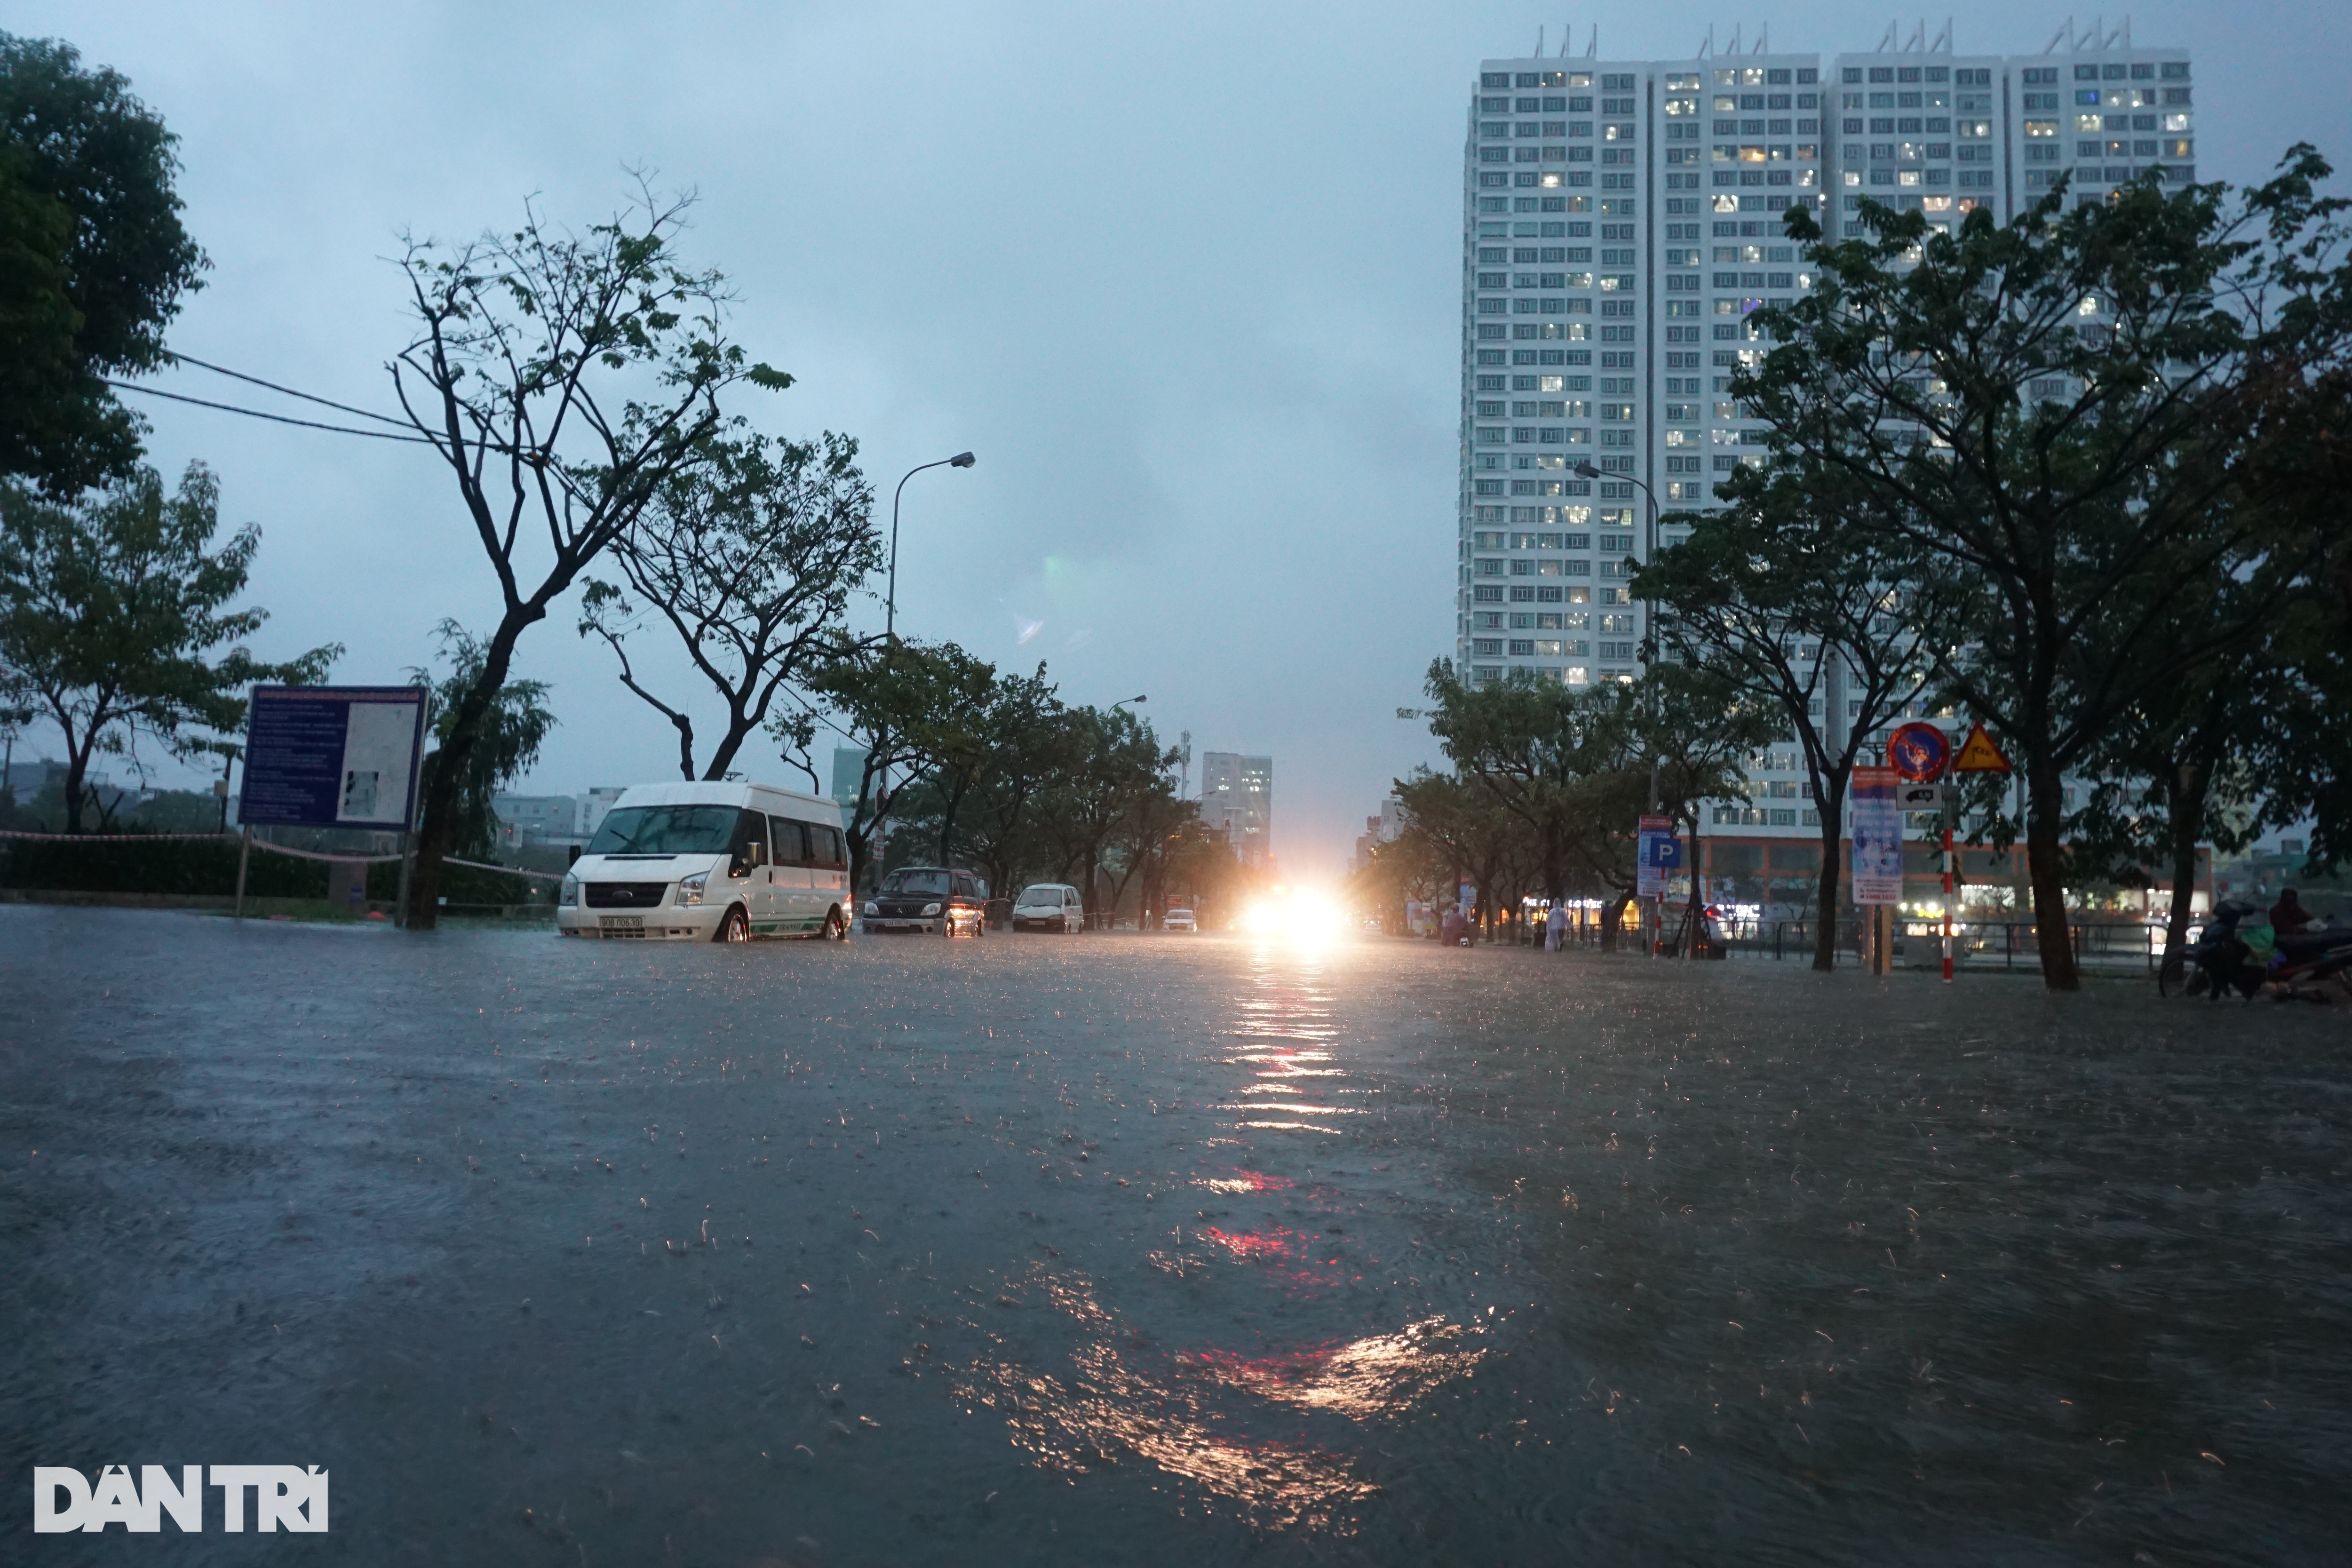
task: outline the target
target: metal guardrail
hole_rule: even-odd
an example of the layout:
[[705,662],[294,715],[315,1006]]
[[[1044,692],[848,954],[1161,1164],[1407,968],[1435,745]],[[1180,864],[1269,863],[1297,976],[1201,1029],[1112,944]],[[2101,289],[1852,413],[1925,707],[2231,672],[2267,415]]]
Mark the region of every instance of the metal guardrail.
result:
[[[2085,921],[2069,926],[2078,969],[2113,973],[2124,969],[2155,974],[2163,955],[2165,927],[2136,921]],[[2039,923],[2032,921],[1989,921],[1956,920],[1953,923],[1955,968],[2039,973]],[[1727,957],[1811,963],[1817,924],[1808,921],[1719,920],[1716,923]],[[1941,964],[1942,921],[1906,917],[1896,921],[1896,962],[1920,967]],[[1864,923],[1859,920],[1839,921],[1833,946],[1838,963],[1863,963]],[[1570,921],[1562,945],[1599,949],[1601,931],[1596,918]],[[1628,924],[1619,929],[1615,941],[1622,951],[1641,951],[1649,941],[1649,928]],[[1530,922],[1515,922],[1513,935],[1523,943],[1543,942],[1541,928]],[[1676,940],[1679,910],[1668,910],[1667,942]]]
[[[2078,969],[2156,973],[2164,949],[2164,927],[2138,922],[2088,921],[2069,925],[2069,937]],[[1956,920],[1952,924],[1955,968],[2040,971],[2039,922],[2029,921],[1994,921]],[[1811,921],[1719,921],[1727,952],[1746,958],[1811,960],[1817,927]],[[1941,963],[1943,925],[1940,919],[1904,918],[1896,921],[1896,961],[1922,967]],[[1863,922],[1839,921],[1835,945],[1839,962],[1862,963]]]

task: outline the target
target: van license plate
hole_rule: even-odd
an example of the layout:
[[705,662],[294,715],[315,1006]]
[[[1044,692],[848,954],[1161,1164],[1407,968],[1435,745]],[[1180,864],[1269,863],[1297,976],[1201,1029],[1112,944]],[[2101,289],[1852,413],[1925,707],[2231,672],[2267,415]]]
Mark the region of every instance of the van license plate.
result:
[[601,933],[610,935],[642,936],[644,930],[644,917],[640,915],[602,916],[599,921]]

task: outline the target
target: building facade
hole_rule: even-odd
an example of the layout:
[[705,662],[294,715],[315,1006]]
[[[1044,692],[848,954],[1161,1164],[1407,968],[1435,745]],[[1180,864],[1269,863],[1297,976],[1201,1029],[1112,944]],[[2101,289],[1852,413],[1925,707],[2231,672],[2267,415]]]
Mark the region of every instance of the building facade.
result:
[[[1544,57],[1483,60],[1467,117],[1465,161],[1456,667],[1479,684],[1518,668],[1573,686],[1636,677],[1648,615],[1626,586],[1649,552],[1685,535],[1658,526],[1661,513],[1712,507],[1716,482],[1763,456],[1764,433],[1729,395],[1732,374],[1765,352],[1749,315],[1803,296],[1814,280],[1782,224],[1788,208],[1805,205],[1832,237],[1871,199],[1948,228],[1979,207],[2003,222],[2069,175],[2068,198],[2090,203],[2153,169],[2168,184],[2195,178],[2191,72],[2186,50],[2135,47],[2126,28],[2078,37],[2068,27],[2038,56],[1969,56],[1920,31],[1863,55],[1734,51],[1669,62]],[[1792,746],[1759,758],[1755,805],[1717,809],[1724,827],[1767,834],[1818,825],[1798,794],[1804,773]]]
[[1261,867],[1271,862],[1272,758],[1220,752],[1204,752],[1202,755],[1201,821],[1212,830],[1223,829],[1236,858],[1244,866]]

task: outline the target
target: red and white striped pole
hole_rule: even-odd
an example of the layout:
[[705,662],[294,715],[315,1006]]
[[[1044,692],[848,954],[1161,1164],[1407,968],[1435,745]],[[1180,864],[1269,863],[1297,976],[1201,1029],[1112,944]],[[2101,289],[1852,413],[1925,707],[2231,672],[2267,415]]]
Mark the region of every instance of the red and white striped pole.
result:
[[1953,934],[1954,858],[1953,830],[1948,808],[1943,836],[1943,890],[1942,977],[1947,984],[1953,979]]

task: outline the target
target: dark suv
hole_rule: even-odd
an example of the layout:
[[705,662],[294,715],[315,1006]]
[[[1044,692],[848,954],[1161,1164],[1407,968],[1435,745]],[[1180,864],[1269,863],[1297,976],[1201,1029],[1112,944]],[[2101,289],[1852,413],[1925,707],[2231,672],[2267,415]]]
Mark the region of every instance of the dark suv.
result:
[[868,933],[909,931],[928,933],[980,935],[985,929],[986,884],[971,872],[934,867],[904,867],[887,873],[881,885],[862,907],[862,929]]

